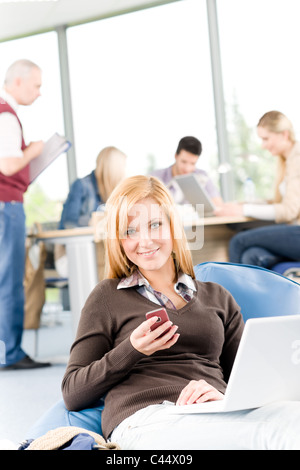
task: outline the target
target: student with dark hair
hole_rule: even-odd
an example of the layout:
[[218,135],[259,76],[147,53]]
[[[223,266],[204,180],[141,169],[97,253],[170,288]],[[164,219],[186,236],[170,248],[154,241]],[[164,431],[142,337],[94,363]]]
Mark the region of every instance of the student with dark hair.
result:
[[[109,146],[102,149],[98,155],[96,161],[96,167],[91,173],[81,178],[76,179],[71,186],[68,196],[64,204],[59,225],[59,229],[68,229],[76,227],[84,227],[90,225],[92,221],[92,214],[98,210],[102,205],[103,209],[107,199],[114,188],[125,176],[126,170],[126,155],[116,147]],[[67,278],[69,274],[68,267],[68,261],[65,246],[56,243],[54,250],[55,267],[60,276]],[[102,256],[103,243],[96,243],[97,255],[97,259],[101,260]],[[100,280],[103,276],[103,265],[102,261],[98,267],[98,274]]]
[[196,168],[200,156],[202,152],[202,144],[198,139],[192,136],[185,136],[179,142],[175,155],[175,162],[170,166],[166,168],[156,170],[151,173],[152,176],[156,176],[158,178],[167,186],[173,197],[176,203],[180,204],[186,202],[180,189],[174,178],[174,177],[191,173],[196,174],[201,184],[216,205],[220,205],[222,203],[222,199],[218,190],[206,172],[202,169]]
[[200,141],[196,138],[191,136],[186,136],[188,137],[184,137],[179,141],[178,146],[176,151],[176,155],[177,155],[183,150],[195,155],[200,156],[202,152],[202,145]]

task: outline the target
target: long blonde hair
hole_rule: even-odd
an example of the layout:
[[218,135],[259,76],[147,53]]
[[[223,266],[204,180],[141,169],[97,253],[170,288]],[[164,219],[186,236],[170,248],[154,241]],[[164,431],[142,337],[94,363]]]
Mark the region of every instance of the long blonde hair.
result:
[[176,275],[181,271],[190,275],[195,278],[191,254],[188,245],[182,222],[172,198],[169,192],[163,184],[156,177],[139,175],[130,177],[122,181],[113,191],[106,204],[107,224],[106,251],[107,257],[107,278],[120,278],[130,276],[136,267],[127,257],[124,251],[120,241],[127,228],[129,210],[142,199],[151,198],[163,209],[169,221],[170,225],[171,236],[173,241],[173,253]]
[[99,192],[103,202],[106,202],[109,196],[113,190],[121,180],[125,178],[126,155],[115,147],[109,146],[101,150],[97,157],[96,161],[96,165],[95,174],[98,186]]
[[[261,127],[266,129],[270,132],[275,133],[280,133],[288,130],[289,135],[289,139],[293,145],[296,142],[295,133],[293,126],[290,120],[282,113],[278,111],[269,111],[262,116],[258,122],[257,127]],[[284,178],[286,170],[286,158],[282,155],[278,155],[277,162],[277,166],[275,184],[275,191],[274,202],[280,202],[282,198],[279,187]]]

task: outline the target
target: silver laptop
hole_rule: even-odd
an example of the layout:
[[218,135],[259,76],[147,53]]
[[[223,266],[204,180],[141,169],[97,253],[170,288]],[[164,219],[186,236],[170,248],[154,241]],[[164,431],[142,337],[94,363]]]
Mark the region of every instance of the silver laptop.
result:
[[207,192],[201,185],[196,175],[192,173],[185,175],[177,176],[174,178],[177,183],[181,189],[187,201],[192,204],[201,217],[203,216],[214,216],[215,205],[214,204]]
[[204,403],[172,407],[171,412],[176,414],[218,412],[225,412],[256,408],[274,402],[283,400],[300,401],[300,315],[272,317],[254,319],[250,319],[246,322],[245,327],[237,353],[228,384],[224,399],[219,401],[213,401]]

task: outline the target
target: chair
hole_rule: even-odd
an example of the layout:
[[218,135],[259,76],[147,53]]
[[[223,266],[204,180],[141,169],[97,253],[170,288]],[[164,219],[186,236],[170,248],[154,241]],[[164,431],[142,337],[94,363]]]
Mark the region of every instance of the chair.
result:
[[[227,263],[208,262],[200,264],[195,267],[196,279],[205,282],[216,282],[225,287],[234,297],[241,308],[242,314],[245,321],[249,318],[254,317],[300,314],[300,288],[299,284],[278,274],[260,267]],[[82,427],[101,434],[101,414],[104,407],[104,401],[99,402],[96,407],[78,412],[70,412],[66,409],[62,400],[57,403],[29,430],[27,439],[36,438],[56,427],[70,425]]]
[[300,261],[288,261],[286,262],[282,262],[277,264],[272,267],[272,270],[283,275],[284,276],[294,280],[299,283],[300,283]]
[[[44,274],[45,290],[51,290],[55,289],[59,290],[59,294],[60,302],[62,305],[63,310],[70,310],[69,295],[68,285],[69,283],[68,278],[61,276],[57,271],[55,267],[54,244],[45,240],[44,244],[46,251],[46,257],[44,267]],[[51,230],[58,230],[58,224],[55,220],[54,222],[35,223],[35,231],[40,234],[46,231]],[[46,297],[46,304],[47,302],[47,295]]]
[[197,279],[201,281],[207,282],[211,281],[220,284],[230,292],[240,306],[243,317],[245,322],[249,318],[269,316],[275,316],[296,314],[300,314],[300,291],[299,284],[279,274],[261,267],[240,264],[211,262],[198,264],[195,268],[195,274]]

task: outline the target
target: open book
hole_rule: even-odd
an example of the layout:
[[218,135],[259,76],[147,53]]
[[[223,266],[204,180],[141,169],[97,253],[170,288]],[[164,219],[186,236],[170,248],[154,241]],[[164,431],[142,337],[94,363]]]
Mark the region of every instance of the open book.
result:
[[46,142],[45,142],[43,150],[41,154],[30,162],[30,183],[38,177],[57,157],[61,154],[65,152],[70,148],[71,144],[65,137],[63,137],[56,133]]

